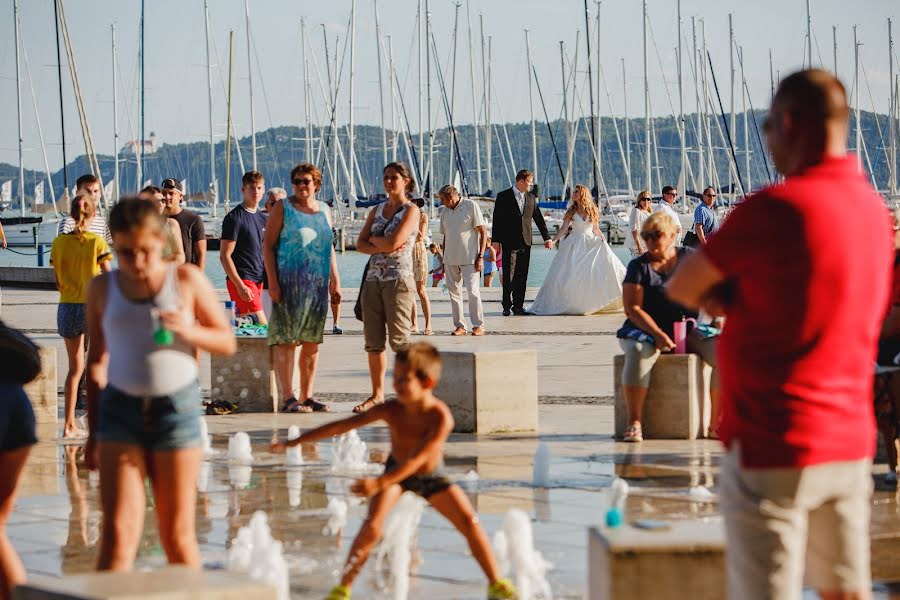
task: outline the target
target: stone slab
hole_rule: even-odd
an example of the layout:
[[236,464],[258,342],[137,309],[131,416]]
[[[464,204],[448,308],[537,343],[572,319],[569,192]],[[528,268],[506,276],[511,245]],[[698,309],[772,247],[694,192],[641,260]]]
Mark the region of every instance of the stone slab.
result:
[[[644,439],[681,439],[692,440],[705,437],[710,419],[710,405],[709,388],[710,370],[696,354],[674,355],[660,355],[651,372],[650,387],[644,404],[642,426]],[[624,364],[624,355],[619,354],[614,357],[613,363],[615,410],[615,438],[621,439],[628,424],[628,417],[622,385],[622,372]]]
[[13,286],[32,289],[57,290],[57,285],[53,269],[49,267],[32,267],[10,266],[0,267],[0,285],[7,286]]
[[55,346],[45,346],[38,349],[42,364],[41,372],[36,379],[24,386],[25,391],[31,401],[37,423],[58,423],[58,383],[57,350]]
[[724,557],[724,527],[720,519],[706,522],[671,522],[671,529],[660,531],[642,530],[627,524],[615,529],[591,527],[588,534],[588,600],[644,600],[648,598],[665,598],[669,600],[716,600],[726,598],[726,577]]
[[[236,354],[227,357],[217,356],[210,356],[210,376],[211,398],[227,400],[238,404],[239,412],[277,412],[279,403],[283,396],[278,388],[273,367],[272,352],[266,337],[237,336],[238,345]],[[299,372],[295,358],[294,381],[294,395],[299,387]]]
[[488,433],[522,431],[538,431],[537,389],[537,354],[534,349],[507,351],[442,352],[443,368],[441,380],[435,391],[436,396],[445,401],[452,411],[455,421],[455,433]]
[[11,597],[15,600],[139,600],[277,600],[277,590],[273,587],[251,580],[245,576],[223,571],[200,571],[182,567],[167,567],[159,570],[127,573],[93,573],[56,578],[34,578],[27,583],[14,589]]

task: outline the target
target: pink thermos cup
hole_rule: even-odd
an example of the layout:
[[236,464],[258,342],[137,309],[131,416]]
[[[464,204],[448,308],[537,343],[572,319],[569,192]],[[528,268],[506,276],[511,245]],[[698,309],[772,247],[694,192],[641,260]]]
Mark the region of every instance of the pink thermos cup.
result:
[[673,331],[675,347],[675,354],[686,354],[687,323],[691,322],[696,328],[697,322],[695,318],[688,318],[673,322]]

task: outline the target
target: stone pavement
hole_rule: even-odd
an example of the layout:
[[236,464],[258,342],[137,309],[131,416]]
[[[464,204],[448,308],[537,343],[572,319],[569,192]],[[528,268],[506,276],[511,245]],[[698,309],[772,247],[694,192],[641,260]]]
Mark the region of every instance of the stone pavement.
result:
[[[633,490],[626,507],[627,520],[644,517],[672,521],[716,521],[719,517],[716,496],[722,446],[712,441],[650,441],[635,445],[613,441],[611,364],[618,347],[613,334],[623,316],[502,318],[498,302],[488,302],[488,337],[459,339],[440,334],[427,339],[442,348],[537,348],[541,397],[539,434],[452,435],[446,447],[448,473],[465,487],[489,536],[499,530],[506,510],[519,507],[531,517],[536,546],[554,566],[548,577],[556,598],[584,598],[587,587],[587,528],[601,523],[609,501],[609,484],[614,476],[626,478]],[[347,292],[345,335],[325,338],[316,388],[335,400],[330,414],[246,414],[206,418],[218,455],[205,462],[197,508],[198,532],[205,564],[223,565],[230,542],[256,509],[268,512],[275,538],[283,540],[290,570],[292,598],[320,598],[335,581],[351,542],[365,514],[365,505],[351,503],[347,524],[339,535],[324,534],[330,498],[345,498],[349,475],[330,472],[331,441],[303,447],[304,466],[286,469],[283,457],[270,456],[266,450],[271,435],[295,424],[305,429],[348,414],[352,403],[368,391],[359,322],[352,321],[352,293]],[[97,475],[86,473],[80,447],[58,445],[56,428],[43,427],[39,432],[41,442],[33,449],[8,532],[29,573],[54,576],[91,570],[95,559],[100,519]],[[436,511],[426,508],[418,534],[409,598],[484,598],[484,581],[463,540]],[[889,583],[900,581],[900,495],[883,486],[884,464],[876,465],[876,491],[872,505],[872,565],[877,599],[890,597]],[[3,319],[32,332],[43,343],[55,343],[55,294],[4,289]],[[255,460],[250,471],[228,464],[224,457],[228,435],[245,430],[252,438]],[[150,507],[137,565],[150,568],[164,563]],[[534,454],[540,442],[551,449],[550,488],[538,490],[531,485]],[[388,442],[385,427],[374,426],[361,431],[371,462],[383,462]],[[358,582],[355,598],[393,598],[389,590],[375,590],[376,569],[370,562]],[[436,330],[448,333],[451,327],[446,297],[436,293]],[[714,496],[705,500],[693,500],[688,490],[695,486],[706,486]],[[291,508],[290,496],[300,503]]]

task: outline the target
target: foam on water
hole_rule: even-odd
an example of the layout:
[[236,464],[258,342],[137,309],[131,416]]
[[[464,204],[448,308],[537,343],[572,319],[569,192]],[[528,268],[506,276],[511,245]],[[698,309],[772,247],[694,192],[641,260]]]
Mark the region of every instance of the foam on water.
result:
[[249,486],[252,474],[252,467],[248,465],[238,464],[231,464],[228,466],[229,482],[232,487],[236,489],[245,489]]
[[198,471],[197,486],[198,492],[205,493],[208,488],[209,477],[211,470],[211,465],[206,462],[201,463],[199,473]]
[[503,523],[503,529],[495,534],[493,541],[494,549],[501,572],[514,574],[520,600],[552,599],[552,591],[545,575],[554,566],[544,559],[541,553],[534,547],[533,534],[530,519],[526,513],[516,508],[506,512]]
[[333,445],[331,461],[331,471],[351,474],[365,472],[368,468],[368,463],[366,459],[367,453],[367,446],[360,438],[357,430],[352,430],[337,437]]
[[717,496],[707,488],[703,486],[694,486],[689,489],[689,497],[693,500],[708,502],[714,500]]
[[416,535],[426,502],[411,492],[405,492],[401,496],[390,515],[385,519],[383,538],[375,553],[375,572],[377,585],[381,588],[393,590],[393,600],[406,600],[409,589],[409,569]]
[[545,443],[540,443],[538,446],[534,456],[533,469],[533,486],[539,488],[546,488],[550,487],[550,464],[551,454],[549,446]]
[[228,450],[228,458],[229,462],[239,464],[252,464],[253,460],[252,450],[249,435],[245,432],[238,432],[229,437]]
[[327,509],[329,517],[328,521],[323,530],[323,535],[338,535],[346,525],[347,521],[348,508],[348,504],[345,499],[332,497],[328,501]]
[[214,456],[217,452],[212,448],[211,437],[205,417],[201,416],[200,421],[200,425],[202,444],[202,448],[204,457],[209,457]]
[[[297,466],[303,464],[302,452],[301,447],[298,445],[286,449],[286,464],[289,466]],[[291,425],[288,430],[288,440],[292,440],[297,439],[300,435],[300,428],[295,425]]]
[[247,526],[241,527],[228,552],[227,566],[229,570],[245,573],[252,579],[272,585],[277,588],[279,600],[289,600],[289,588],[288,569],[281,542],[272,538],[266,513],[257,510],[252,516]]
[[289,506],[293,508],[300,506],[301,502],[301,495],[303,476],[302,470],[293,469],[292,470],[288,470],[286,476],[289,502]]

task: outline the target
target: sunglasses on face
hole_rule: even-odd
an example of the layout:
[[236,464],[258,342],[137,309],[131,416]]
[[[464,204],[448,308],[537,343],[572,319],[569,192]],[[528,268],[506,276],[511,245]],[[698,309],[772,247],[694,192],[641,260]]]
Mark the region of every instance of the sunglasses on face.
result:
[[703,195],[706,197],[709,197],[714,198],[718,195],[715,194],[711,194],[707,193]]
[[676,196],[676,193],[672,192],[667,193],[663,194],[665,196],[670,196],[672,197]]
[[310,185],[314,182],[312,178],[294,178],[296,179],[292,179],[292,184],[295,185]]
[[653,231],[641,233],[640,237],[646,242],[653,241],[657,241],[663,236],[663,232],[658,230],[657,231]]
[[651,198],[649,197],[643,197],[639,198],[639,201],[651,201]]

